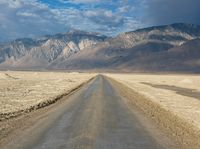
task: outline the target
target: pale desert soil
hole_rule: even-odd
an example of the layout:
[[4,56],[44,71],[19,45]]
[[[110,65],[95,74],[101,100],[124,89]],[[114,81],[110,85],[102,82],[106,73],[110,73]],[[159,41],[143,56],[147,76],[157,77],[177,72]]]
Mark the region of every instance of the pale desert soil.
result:
[[159,104],[161,106],[167,110],[171,111],[176,115],[177,115],[191,123],[200,129],[200,76],[198,75],[153,75],[133,74],[108,74],[106,75],[120,82],[131,88],[139,93],[140,93],[152,101]]
[[74,88],[87,81],[96,75],[94,74],[85,73],[81,73],[73,72],[75,73],[55,72],[32,72],[6,71],[4,72],[0,72],[0,114],[13,112],[26,109],[30,107],[38,104],[48,100],[52,100],[58,96],[68,92]]
[[128,104],[131,109],[135,107],[131,105],[137,105],[144,113],[152,118],[158,125],[162,129],[167,133],[173,138],[179,142],[181,148],[186,149],[199,149],[200,145],[200,76],[196,75],[164,75],[130,74],[105,74],[109,77],[117,81],[116,86],[120,86],[122,93],[120,94],[124,94]]

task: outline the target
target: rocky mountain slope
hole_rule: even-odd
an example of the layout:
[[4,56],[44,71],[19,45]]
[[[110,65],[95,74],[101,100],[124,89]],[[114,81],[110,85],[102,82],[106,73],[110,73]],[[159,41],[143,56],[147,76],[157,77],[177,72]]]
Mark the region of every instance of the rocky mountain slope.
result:
[[82,50],[87,47],[94,45],[99,42],[103,41],[108,37],[96,34],[80,31],[71,31],[64,34],[49,35],[39,38],[34,39],[26,38],[22,39],[18,39],[9,43],[4,44],[0,45],[0,68],[9,69],[43,69],[45,68],[55,60],[59,58],[64,59],[66,59],[72,55]]
[[5,45],[0,45],[0,68],[34,69],[47,69],[88,70],[94,69],[111,70],[138,71],[191,71],[196,72],[200,70],[199,62],[200,56],[200,46],[199,42],[200,34],[200,26],[189,24],[178,23],[170,25],[152,27],[124,33],[112,38],[108,38],[95,34],[83,32],[74,33],[74,32],[63,34],[59,34],[52,36],[47,36],[36,40],[30,39],[17,40]]
[[[71,69],[112,69],[130,71],[192,71],[196,71],[200,68],[197,65],[193,66],[185,64],[187,58],[191,59],[200,59],[199,52],[200,54],[200,47],[198,43],[199,42],[198,38],[200,37],[200,26],[193,25],[189,24],[171,24],[173,25],[153,27],[139,30],[131,32],[123,33],[114,38],[105,41],[98,44],[91,48],[87,49],[87,51],[82,51],[73,56],[68,59],[57,63],[53,62],[50,68]],[[183,49],[187,49],[189,54],[185,56],[186,58],[179,57],[180,54],[185,55],[185,50],[180,50],[180,53],[178,55],[173,49]],[[193,53],[194,51],[198,54],[195,55]],[[169,53],[166,55],[164,54]]]

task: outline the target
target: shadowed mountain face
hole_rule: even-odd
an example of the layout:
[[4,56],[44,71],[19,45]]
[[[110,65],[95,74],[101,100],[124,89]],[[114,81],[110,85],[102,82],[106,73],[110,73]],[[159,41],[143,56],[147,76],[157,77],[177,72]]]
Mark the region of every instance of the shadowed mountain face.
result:
[[0,45],[0,68],[31,69],[60,69],[75,70],[79,69],[83,70],[99,69],[133,71],[185,71],[200,72],[200,26],[189,24],[183,24],[174,24],[166,26],[161,26],[142,29],[136,31],[119,34],[119,35],[113,38],[108,38],[95,34],[83,32],[71,32],[64,34],[58,34],[54,36],[48,36],[38,39],[26,39],[16,40],[8,44]]

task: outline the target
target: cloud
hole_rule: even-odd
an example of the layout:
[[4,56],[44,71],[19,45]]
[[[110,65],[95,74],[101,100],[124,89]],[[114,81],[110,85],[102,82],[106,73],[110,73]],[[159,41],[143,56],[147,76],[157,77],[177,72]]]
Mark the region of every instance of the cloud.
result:
[[63,32],[64,28],[66,31],[66,27],[64,23],[57,19],[58,17],[54,15],[54,14],[46,5],[36,2],[38,1],[20,0],[1,0],[0,7],[0,21],[1,23],[0,28],[0,32],[1,40],[3,41],[10,40],[18,38],[27,37],[38,36],[46,34],[50,34],[59,32]]
[[68,3],[81,4],[87,4],[98,3],[101,1],[99,0],[58,0],[63,3]]
[[169,24],[177,22],[200,24],[200,0],[52,0],[0,0],[0,42],[17,38],[26,37],[34,37],[46,34],[54,34],[60,32],[65,32],[71,28],[79,29],[81,30],[99,32],[108,35],[115,35],[121,32],[129,31],[144,27],[163,24]]
[[132,8],[131,7],[126,5],[126,6],[119,7],[118,9],[120,13],[126,13],[130,11],[130,9],[134,9]]
[[190,23],[196,24],[200,24],[200,0],[145,0],[144,5],[146,5],[145,14],[143,20],[148,24],[154,25],[161,24],[168,24],[177,22]]
[[88,18],[91,21],[97,24],[104,25],[108,27],[115,27],[119,26],[119,27],[123,25],[125,20],[124,21],[124,17],[123,17],[118,14],[113,14],[113,12],[111,11],[104,10],[102,9],[98,9],[100,10],[90,11],[92,10],[84,12],[84,17]]
[[0,5],[3,5],[1,4],[6,5],[11,8],[18,8],[22,6],[22,2],[18,0],[8,0],[4,1],[6,0],[1,0],[0,3]]
[[126,31],[133,30],[140,26],[142,26],[140,21],[135,18],[135,8],[126,1],[121,0],[117,1],[109,0],[105,1],[95,0],[57,0],[53,1],[35,0],[0,0],[0,42],[25,37],[35,37],[47,34],[53,34],[61,32],[65,32],[72,28],[88,31],[100,32],[100,33],[108,35],[115,35],[120,32]]
[[17,12],[16,14],[17,16],[28,17],[37,17],[39,16],[33,13],[27,12]]

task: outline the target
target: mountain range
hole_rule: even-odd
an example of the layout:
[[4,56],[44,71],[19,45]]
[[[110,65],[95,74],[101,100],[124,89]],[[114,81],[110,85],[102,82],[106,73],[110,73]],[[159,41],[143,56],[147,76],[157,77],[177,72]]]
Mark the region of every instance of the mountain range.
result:
[[192,72],[200,72],[200,26],[198,25],[179,23],[175,24],[151,27],[129,32],[122,33],[114,37],[108,37],[97,33],[93,33],[76,30],[73,30],[66,33],[46,36],[38,38],[29,38],[19,39],[9,42],[0,44],[0,69],[5,70],[11,69],[18,70],[87,70],[99,70],[128,71],[140,71],[144,72],[155,71],[169,71]]

